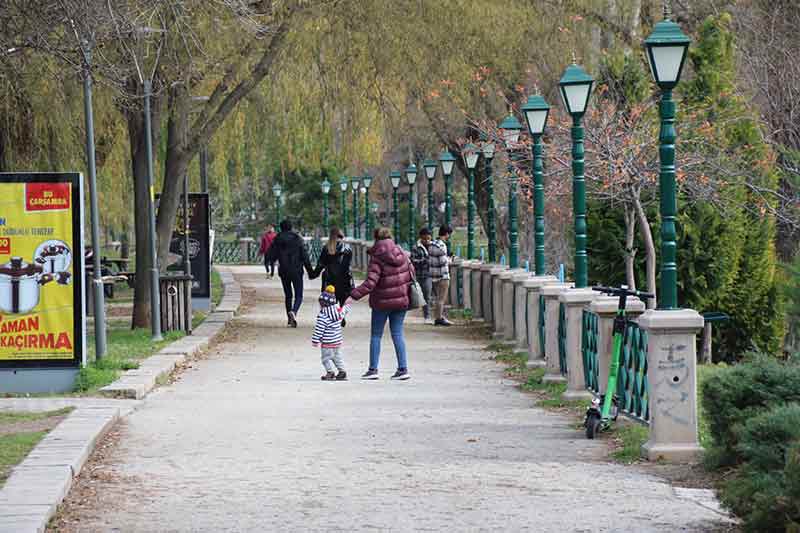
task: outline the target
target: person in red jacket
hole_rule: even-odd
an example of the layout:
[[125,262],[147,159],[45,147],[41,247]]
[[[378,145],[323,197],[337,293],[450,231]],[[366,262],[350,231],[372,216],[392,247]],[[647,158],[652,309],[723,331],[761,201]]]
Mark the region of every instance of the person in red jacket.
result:
[[277,235],[272,224],[268,224],[264,233],[261,238],[260,246],[258,256],[264,256],[265,268],[270,278],[274,277],[275,263],[274,261],[268,261],[267,258],[268,252]]
[[349,300],[357,301],[369,294],[369,304],[372,310],[371,327],[370,358],[369,368],[362,378],[368,380],[378,379],[378,368],[382,335],[388,319],[398,364],[397,372],[390,379],[407,380],[410,376],[408,370],[406,348],[403,332],[404,319],[409,305],[408,291],[414,269],[407,255],[392,239],[390,229],[382,227],[374,231],[374,245],[368,252],[370,258],[366,280],[352,291]]

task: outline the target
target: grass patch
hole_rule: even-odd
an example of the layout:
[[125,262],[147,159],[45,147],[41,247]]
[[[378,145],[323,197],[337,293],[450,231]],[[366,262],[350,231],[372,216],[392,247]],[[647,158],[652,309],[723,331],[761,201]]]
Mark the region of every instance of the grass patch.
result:
[[648,440],[649,430],[647,426],[635,423],[626,423],[619,420],[614,426],[612,433],[613,438],[617,441],[617,449],[612,453],[612,457],[619,462],[628,463],[632,463],[641,459],[641,449],[643,444]]
[[90,363],[85,367],[81,369],[76,380],[74,392],[81,394],[91,394],[116,380],[123,371],[138,368],[140,361],[155,353],[168,344],[185,336],[182,331],[167,332],[163,334],[164,340],[155,343],[151,339],[151,331],[147,329],[131,329],[124,325],[110,327],[107,331],[107,354],[100,362],[94,359],[94,337],[89,337],[88,347]]
[[38,431],[36,432],[27,432],[10,434],[0,436],[0,487],[10,475],[11,468],[21,462],[28,454],[44,437],[48,431]]
[[214,307],[218,306],[221,301],[223,297],[224,291],[222,280],[219,274],[215,269],[211,269],[210,275],[211,297],[212,306]]
[[0,411],[0,426],[13,423],[35,421],[49,418],[55,416],[60,416],[65,415],[72,411],[73,407],[66,407],[61,409],[47,412],[12,412]]
[[[13,467],[21,462],[49,431],[49,429],[42,429],[42,424],[30,424],[40,421],[58,417],[62,417],[69,413],[73,408],[67,408],[46,412],[0,412],[0,430],[14,431],[6,434],[0,433],[0,487],[4,483]],[[58,421],[53,420],[52,426]]]

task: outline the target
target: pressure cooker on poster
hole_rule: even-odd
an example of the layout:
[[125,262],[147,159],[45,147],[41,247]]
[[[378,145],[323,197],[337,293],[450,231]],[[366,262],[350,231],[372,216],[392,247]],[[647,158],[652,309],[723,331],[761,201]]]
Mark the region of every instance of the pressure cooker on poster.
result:
[[71,254],[69,248],[62,244],[53,244],[47,244],[41,250],[35,259],[36,263],[42,266],[43,272],[53,274],[68,271],[71,261]]
[[36,307],[39,302],[41,286],[55,278],[50,274],[44,273],[41,266],[24,262],[21,257],[12,257],[8,263],[0,266],[0,310],[11,314],[27,313]]

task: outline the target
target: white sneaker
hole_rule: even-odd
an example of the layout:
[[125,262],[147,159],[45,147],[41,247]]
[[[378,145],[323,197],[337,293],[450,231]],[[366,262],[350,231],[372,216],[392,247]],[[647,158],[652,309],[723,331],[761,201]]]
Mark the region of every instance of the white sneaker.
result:
[[424,323],[427,324],[433,324],[433,320],[429,317],[425,317],[427,318],[424,318]]

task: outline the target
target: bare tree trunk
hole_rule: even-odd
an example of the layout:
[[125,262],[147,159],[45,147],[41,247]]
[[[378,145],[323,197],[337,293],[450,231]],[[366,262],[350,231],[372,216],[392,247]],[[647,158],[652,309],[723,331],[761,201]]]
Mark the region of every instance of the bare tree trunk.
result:
[[625,263],[626,279],[628,287],[632,290],[636,290],[635,265],[635,258],[637,250],[634,246],[636,226],[636,211],[634,207],[625,206],[624,215],[626,230],[626,244]]
[[652,293],[655,297],[646,301],[647,309],[655,309],[657,304],[656,281],[656,253],[651,228],[645,212],[643,208],[638,193],[634,198],[634,205],[638,216],[640,229],[646,252],[647,292]]
[[[134,223],[136,256],[135,267],[136,276],[134,291],[134,303],[131,324],[133,328],[146,328],[150,326],[150,277],[148,273],[149,267],[149,217],[148,213],[149,187],[147,167],[146,142],[143,111],[141,107],[137,106],[123,109],[127,123],[134,182]],[[158,103],[154,101],[152,122],[155,126],[159,123]],[[128,89],[135,94],[142,94],[141,84],[133,81]],[[153,145],[158,146],[160,134],[160,127],[153,126]]]

